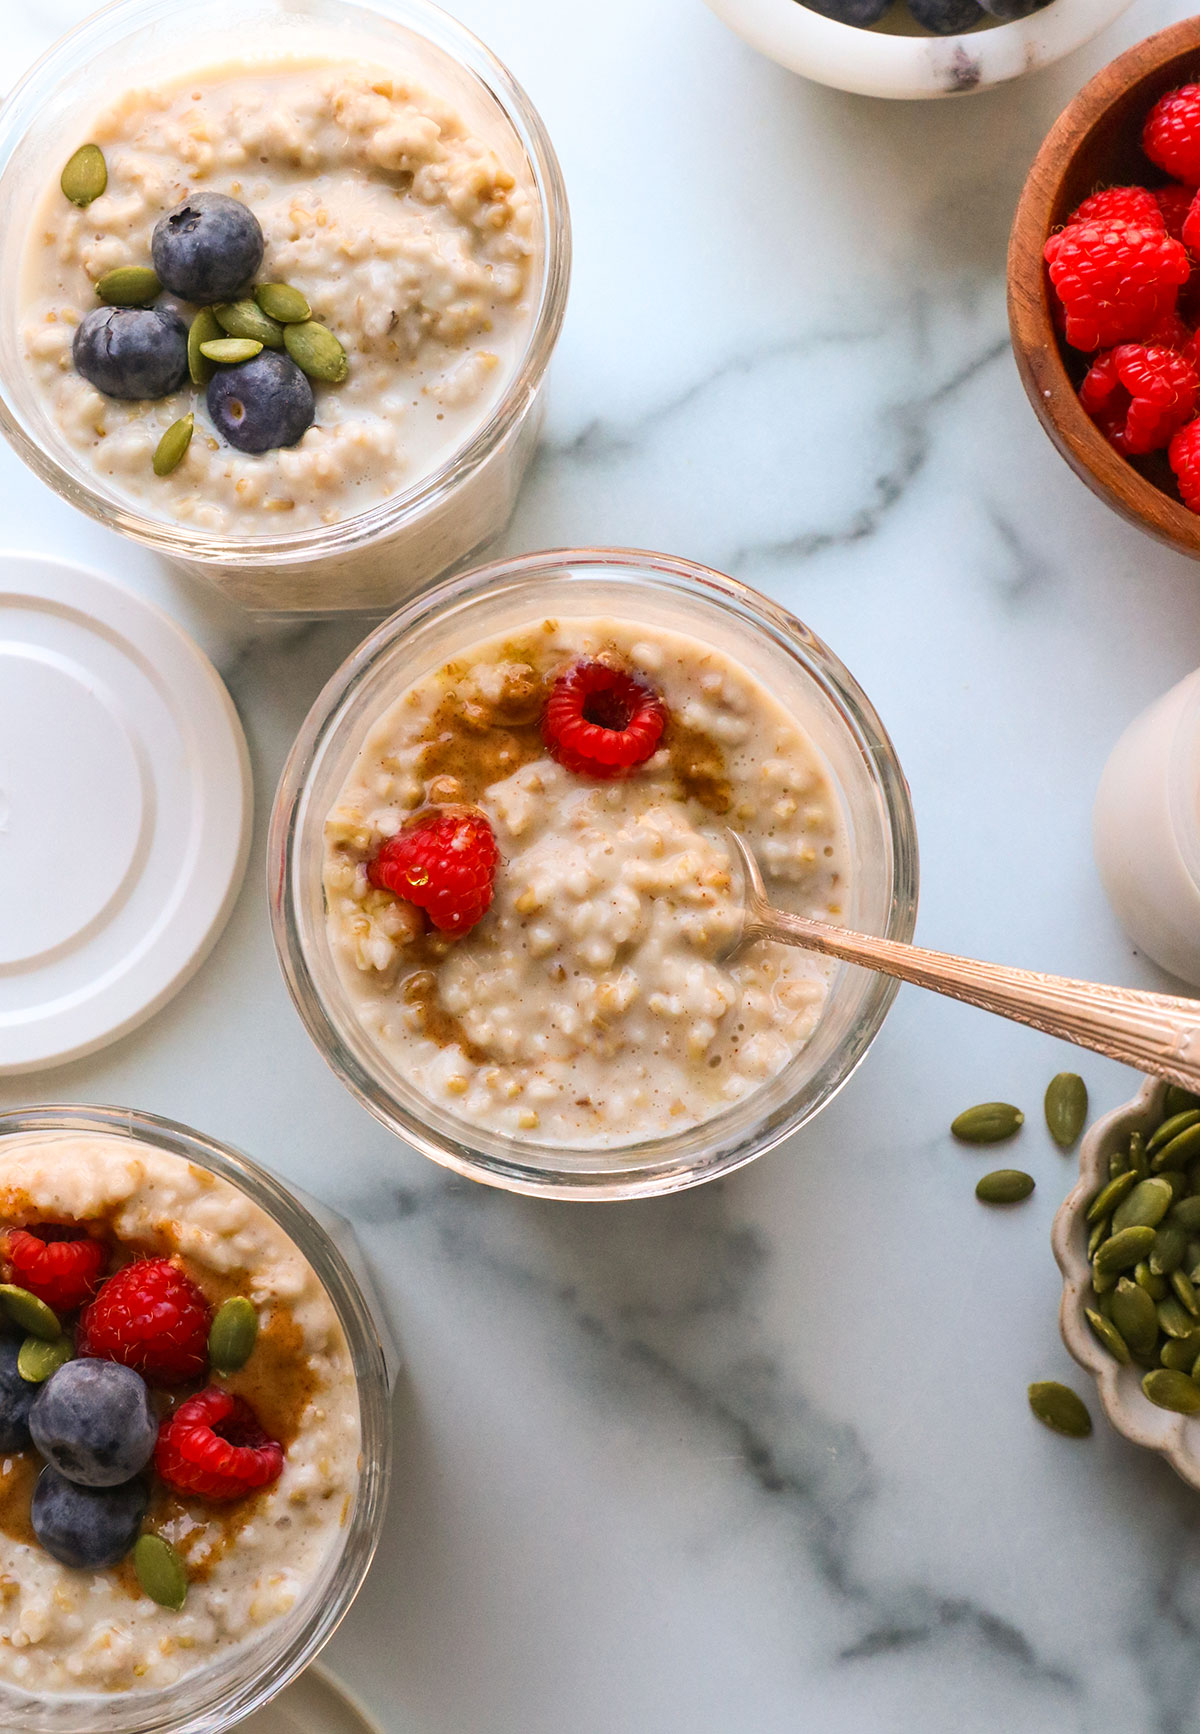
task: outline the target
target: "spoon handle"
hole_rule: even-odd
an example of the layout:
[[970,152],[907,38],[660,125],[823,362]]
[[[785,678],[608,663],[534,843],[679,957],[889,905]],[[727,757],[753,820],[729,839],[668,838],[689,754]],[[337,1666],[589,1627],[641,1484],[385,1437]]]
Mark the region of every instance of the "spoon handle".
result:
[[753,912],[745,937],[770,938],[835,957],[952,997],[1088,1048],[1200,1094],[1200,1000],[1098,984],[982,962],[837,928],[760,904]]

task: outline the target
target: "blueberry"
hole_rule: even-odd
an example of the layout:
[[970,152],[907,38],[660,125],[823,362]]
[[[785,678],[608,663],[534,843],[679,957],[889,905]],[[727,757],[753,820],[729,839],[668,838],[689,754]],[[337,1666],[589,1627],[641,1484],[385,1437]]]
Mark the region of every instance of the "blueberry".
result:
[[312,388],[303,371],[286,355],[266,349],[249,362],[218,370],[207,387],[208,411],[218,431],[239,450],[254,453],[296,444],[313,422],[315,410]]
[[58,1562],[69,1567],[94,1570],[116,1564],[129,1553],[137,1539],[148,1505],[148,1489],[142,1480],[131,1481],[120,1487],[90,1488],[76,1486],[47,1465],[38,1478],[31,1502],[31,1523],[40,1545]]
[[264,255],[264,237],[256,216],[243,204],[227,195],[200,191],[158,220],[154,230],[151,251],[155,271],[165,287],[183,299],[204,305],[233,300],[257,273]]
[[16,1369],[20,1343],[15,1338],[1,1337],[0,1342],[0,1452],[7,1453],[24,1450],[30,1445],[29,1414],[39,1387],[24,1380]]
[[947,35],[964,31],[979,23],[986,16],[977,0],[908,0],[909,9],[916,22],[936,34]]
[[187,375],[187,329],[179,314],[167,306],[148,309],[98,307],[87,314],[77,328],[73,342],[73,357],[76,370],[104,395],[124,399],[148,399],[164,397],[179,388]]
[[891,0],[804,0],[809,8],[839,22],[858,27],[866,27],[878,21],[891,5]]
[[979,0],[986,12],[996,19],[1007,22],[1025,18],[1049,5],[1050,0]]
[[143,1469],[154,1451],[158,1428],[145,1383],[135,1371],[117,1363],[84,1359],[69,1362],[58,1370],[41,1389],[30,1415],[30,1431],[35,1445],[52,1466],[69,1481],[88,1487],[111,1487],[128,1481]]

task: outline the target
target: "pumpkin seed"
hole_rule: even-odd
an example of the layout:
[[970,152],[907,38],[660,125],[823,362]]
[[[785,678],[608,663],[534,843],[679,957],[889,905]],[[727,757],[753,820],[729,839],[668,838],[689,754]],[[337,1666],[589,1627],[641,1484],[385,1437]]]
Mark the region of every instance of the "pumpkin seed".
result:
[[79,148],[71,157],[62,172],[60,183],[64,195],[73,203],[82,208],[88,205],[105,192],[108,180],[106,162],[100,148],[92,142]]
[[1060,1148],[1069,1149],[1078,1139],[1087,1118],[1088,1096],[1086,1086],[1082,1078],[1074,1073],[1064,1072],[1055,1076],[1047,1088],[1044,1101],[1045,1119],[1052,1138]]
[[232,337],[255,340],[265,347],[277,350],[284,349],[283,325],[267,316],[255,300],[245,299],[235,302],[217,305],[212,310],[217,321],[225,333]]
[[1187,1174],[1180,1170],[1171,1169],[1162,1171],[1157,1177],[1167,1182],[1171,1187],[1174,1201],[1178,1202],[1188,1195],[1190,1190],[1190,1182]]
[[1170,1296],[1157,1304],[1156,1312],[1160,1327],[1168,1336],[1181,1339],[1189,1337],[1195,1326],[1195,1320],[1175,1297]]
[[162,436],[153,457],[153,469],[156,476],[163,477],[171,473],[183,460],[191,441],[194,428],[194,414],[190,413],[172,424]]
[[260,354],[264,346],[261,341],[242,338],[226,337],[202,342],[199,346],[201,355],[212,361],[225,365],[233,365],[247,361]]
[[1178,1168],[1200,1154],[1200,1121],[1177,1135],[1159,1149],[1152,1159],[1151,1166],[1154,1171],[1160,1171],[1164,1168]]
[[1190,1234],[1194,1234],[1200,1231],[1200,1196],[1185,1197],[1176,1203],[1170,1218],[1172,1223],[1182,1228]]
[[1131,1364],[1132,1357],[1127,1344],[1114,1324],[1100,1314],[1090,1309],[1085,1309],[1085,1314],[1094,1334],[1103,1347],[1123,1365]]
[[1090,1262],[1099,1246],[1108,1236],[1111,1231],[1111,1219],[1106,1217],[1096,1223],[1090,1233],[1087,1246],[1087,1257]]
[[1102,1276],[1114,1275],[1133,1267],[1150,1254],[1156,1242],[1156,1233],[1154,1229],[1144,1226],[1132,1226],[1114,1235],[1099,1248],[1095,1256],[1094,1271]]
[[1113,1229],[1116,1234],[1134,1225],[1155,1228],[1165,1217],[1173,1201],[1173,1192],[1169,1183],[1158,1177],[1151,1177],[1139,1181],[1131,1192],[1113,1211]]
[[1156,1302],[1165,1298],[1169,1291],[1169,1286],[1166,1280],[1151,1271],[1147,1263],[1140,1261],[1134,1269],[1134,1281]]
[[1098,1270],[1093,1261],[1092,1282],[1093,1290],[1098,1297],[1102,1297],[1115,1288],[1117,1280],[1118,1273]]
[[1130,1135],[1129,1148],[1129,1166],[1141,1177],[1145,1177],[1149,1172],[1149,1160],[1146,1155],[1145,1148],[1145,1140],[1142,1133],[1136,1131]]
[[[1092,1431],[1091,1417],[1084,1403],[1074,1390],[1058,1382],[1044,1381],[1031,1384],[1028,1389],[1028,1401],[1033,1414],[1048,1427],[1062,1435],[1075,1438],[1086,1438]],[[1200,1405],[1200,1386],[1196,1386],[1197,1396]]]
[[1166,1277],[1181,1265],[1186,1252],[1187,1238],[1185,1231],[1164,1223],[1156,1232],[1156,1243],[1148,1258],[1149,1267],[1154,1274]]
[[188,360],[190,376],[193,384],[202,387],[209,382],[216,370],[216,365],[202,354],[202,344],[221,339],[222,329],[210,308],[204,308],[196,316],[189,329],[188,342]]
[[1164,1120],[1153,1133],[1146,1145],[1148,1155],[1153,1156],[1177,1135],[1191,1126],[1200,1124],[1200,1109],[1191,1108]]
[[1171,1370],[1190,1373],[1200,1353],[1191,1337],[1186,1339],[1168,1338],[1164,1339],[1158,1355],[1159,1362],[1162,1366]]
[[38,1384],[45,1382],[62,1366],[73,1358],[73,1346],[67,1335],[61,1335],[53,1341],[47,1341],[35,1336],[28,1336],[19,1349],[17,1365],[20,1377],[27,1382]]
[[162,286],[155,272],[149,267],[125,266],[113,269],[103,275],[95,285],[99,298],[108,305],[118,307],[145,307],[160,294]]
[[209,1338],[209,1355],[211,1363],[218,1372],[225,1374],[236,1372],[245,1366],[253,1351],[259,1331],[258,1314],[253,1304],[247,1297],[237,1296],[226,1301],[219,1309],[214,1319]]
[[1086,1213],[1086,1222],[1092,1223],[1107,1215],[1130,1194],[1139,1183],[1138,1176],[1130,1170],[1111,1179],[1093,1198]]
[[1008,1204],[1022,1201],[1030,1195],[1035,1187],[1035,1181],[1031,1176],[1019,1170],[1000,1169],[983,1176],[976,1185],[975,1194],[980,1201],[991,1204]]
[[62,1334],[61,1326],[54,1312],[45,1302],[19,1286],[0,1283],[0,1304],[7,1315],[17,1326],[28,1334],[48,1342],[56,1341]]
[[282,283],[268,283],[258,286],[254,291],[254,299],[265,314],[282,324],[303,323],[311,320],[311,308],[305,296],[292,286]]
[[1151,1354],[1157,1341],[1158,1321],[1154,1300],[1135,1282],[1123,1276],[1118,1282],[1112,1296],[1111,1307],[1111,1320],[1134,1353]]
[[1159,1369],[1147,1373],[1142,1380],[1142,1388],[1148,1399],[1158,1407],[1185,1414],[1193,1414],[1200,1410],[1200,1386],[1186,1374],[1170,1369]]
[[188,1577],[183,1561],[175,1549],[161,1536],[149,1532],[139,1536],[133,1552],[135,1573],[144,1592],[159,1605],[178,1612],[183,1606],[188,1592]]
[[1177,1299],[1193,1318],[1200,1318],[1200,1302],[1197,1298],[1195,1289],[1188,1275],[1181,1269],[1177,1269],[1170,1274],[1169,1281]]
[[[288,324],[284,326],[284,338],[287,352],[300,368],[310,377],[333,384],[341,383],[348,375],[349,365],[345,349],[332,331],[318,322],[310,320],[305,322]],[[969,1140],[978,1142],[995,1141],[990,1138]],[[1006,1132],[998,1136],[1012,1135]]]
[[1128,1154],[1124,1151],[1118,1149],[1109,1156],[1108,1171],[1110,1179],[1118,1177],[1128,1171],[1129,1165]]
[[1200,1107],[1200,1097],[1176,1085],[1169,1085],[1165,1093],[1164,1100],[1164,1114],[1169,1117],[1192,1108]]

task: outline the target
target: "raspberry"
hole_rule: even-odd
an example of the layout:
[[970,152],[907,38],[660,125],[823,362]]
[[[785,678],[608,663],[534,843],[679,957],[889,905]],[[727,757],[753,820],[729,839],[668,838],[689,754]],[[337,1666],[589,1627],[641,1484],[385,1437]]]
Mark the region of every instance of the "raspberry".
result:
[[213,1319],[205,1297],[189,1277],[166,1258],[147,1258],[128,1264],[106,1282],[78,1320],[77,1349],[80,1356],[113,1361],[132,1368],[149,1380],[165,1384],[182,1383],[199,1376],[207,1366],[209,1333]]
[[102,1241],[85,1237],[70,1237],[73,1231],[43,1228],[38,1235],[20,1228],[11,1230],[5,1238],[4,1253],[11,1268],[13,1281],[43,1301],[57,1313],[66,1313],[82,1306],[95,1295],[108,1261],[108,1250]]
[[1176,310],[1172,311],[1159,320],[1145,339],[1146,345],[1155,345],[1180,352],[1193,342],[1193,332]]
[[185,1401],[160,1428],[154,1456],[155,1468],[160,1478],[177,1493],[197,1495],[215,1502],[234,1501],[277,1480],[283,1470],[284,1448],[265,1433],[252,1409],[243,1399],[214,1386]]
[[1172,177],[1193,187],[1200,185],[1200,85],[1191,84],[1168,92],[1154,105],[1145,124],[1142,137],[1143,149],[1150,160]]
[[1181,237],[1183,244],[1190,250],[1194,257],[1200,254],[1200,192],[1196,192],[1183,223]]
[[1116,449],[1127,456],[1141,455],[1168,445],[1176,432],[1194,415],[1200,382],[1191,364],[1176,352],[1161,346],[1123,345],[1095,360],[1080,389],[1080,400]]
[[621,778],[654,755],[668,718],[662,701],[653,691],[626,673],[596,661],[579,661],[556,679],[542,717],[542,736],[550,755],[571,772],[599,779]]
[[1191,511],[1200,513],[1200,420],[1194,420],[1175,435],[1168,450],[1168,458],[1171,468],[1175,473],[1183,502]]
[[1154,190],[1153,194],[1167,231],[1175,239],[1183,241],[1183,225],[1193,203],[1194,189],[1175,183],[1170,183]]
[[486,817],[475,809],[447,805],[428,810],[387,841],[367,869],[370,883],[424,909],[435,928],[454,934],[465,933],[483,917],[492,902],[494,876],[500,858],[492,828]]
[[1091,222],[1108,223],[1118,219],[1142,228],[1166,227],[1164,216],[1155,194],[1140,186],[1121,186],[1102,189],[1085,199],[1068,220],[1068,226]]
[[1044,248],[1051,282],[1065,314],[1065,336],[1073,347],[1088,351],[1142,339],[1174,308],[1179,286],[1189,278],[1190,262],[1185,248],[1160,229],[1145,229],[1119,222],[1074,225],[1050,237]]

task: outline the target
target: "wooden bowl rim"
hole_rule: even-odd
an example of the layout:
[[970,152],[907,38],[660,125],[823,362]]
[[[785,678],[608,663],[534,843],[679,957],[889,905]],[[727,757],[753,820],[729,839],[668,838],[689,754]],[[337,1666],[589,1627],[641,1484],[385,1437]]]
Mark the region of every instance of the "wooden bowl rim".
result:
[[[1011,340],[1026,391],[1043,425],[1055,430],[1108,505],[1140,528],[1200,558],[1200,517],[1145,477],[1112,447],[1079,402],[1077,390],[1067,371],[1049,303],[1043,248],[1051,228],[1052,207],[1067,171],[1088,136],[1125,88],[1158,72],[1173,59],[1200,51],[1200,16],[1193,16],[1145,38],[1100,69],[1063,110],[1037,152],[1018,202],[1011,233],[1008,260],[1008,306]],[[1013,293],[1017,283],[1037,291],[1023,302]]]

